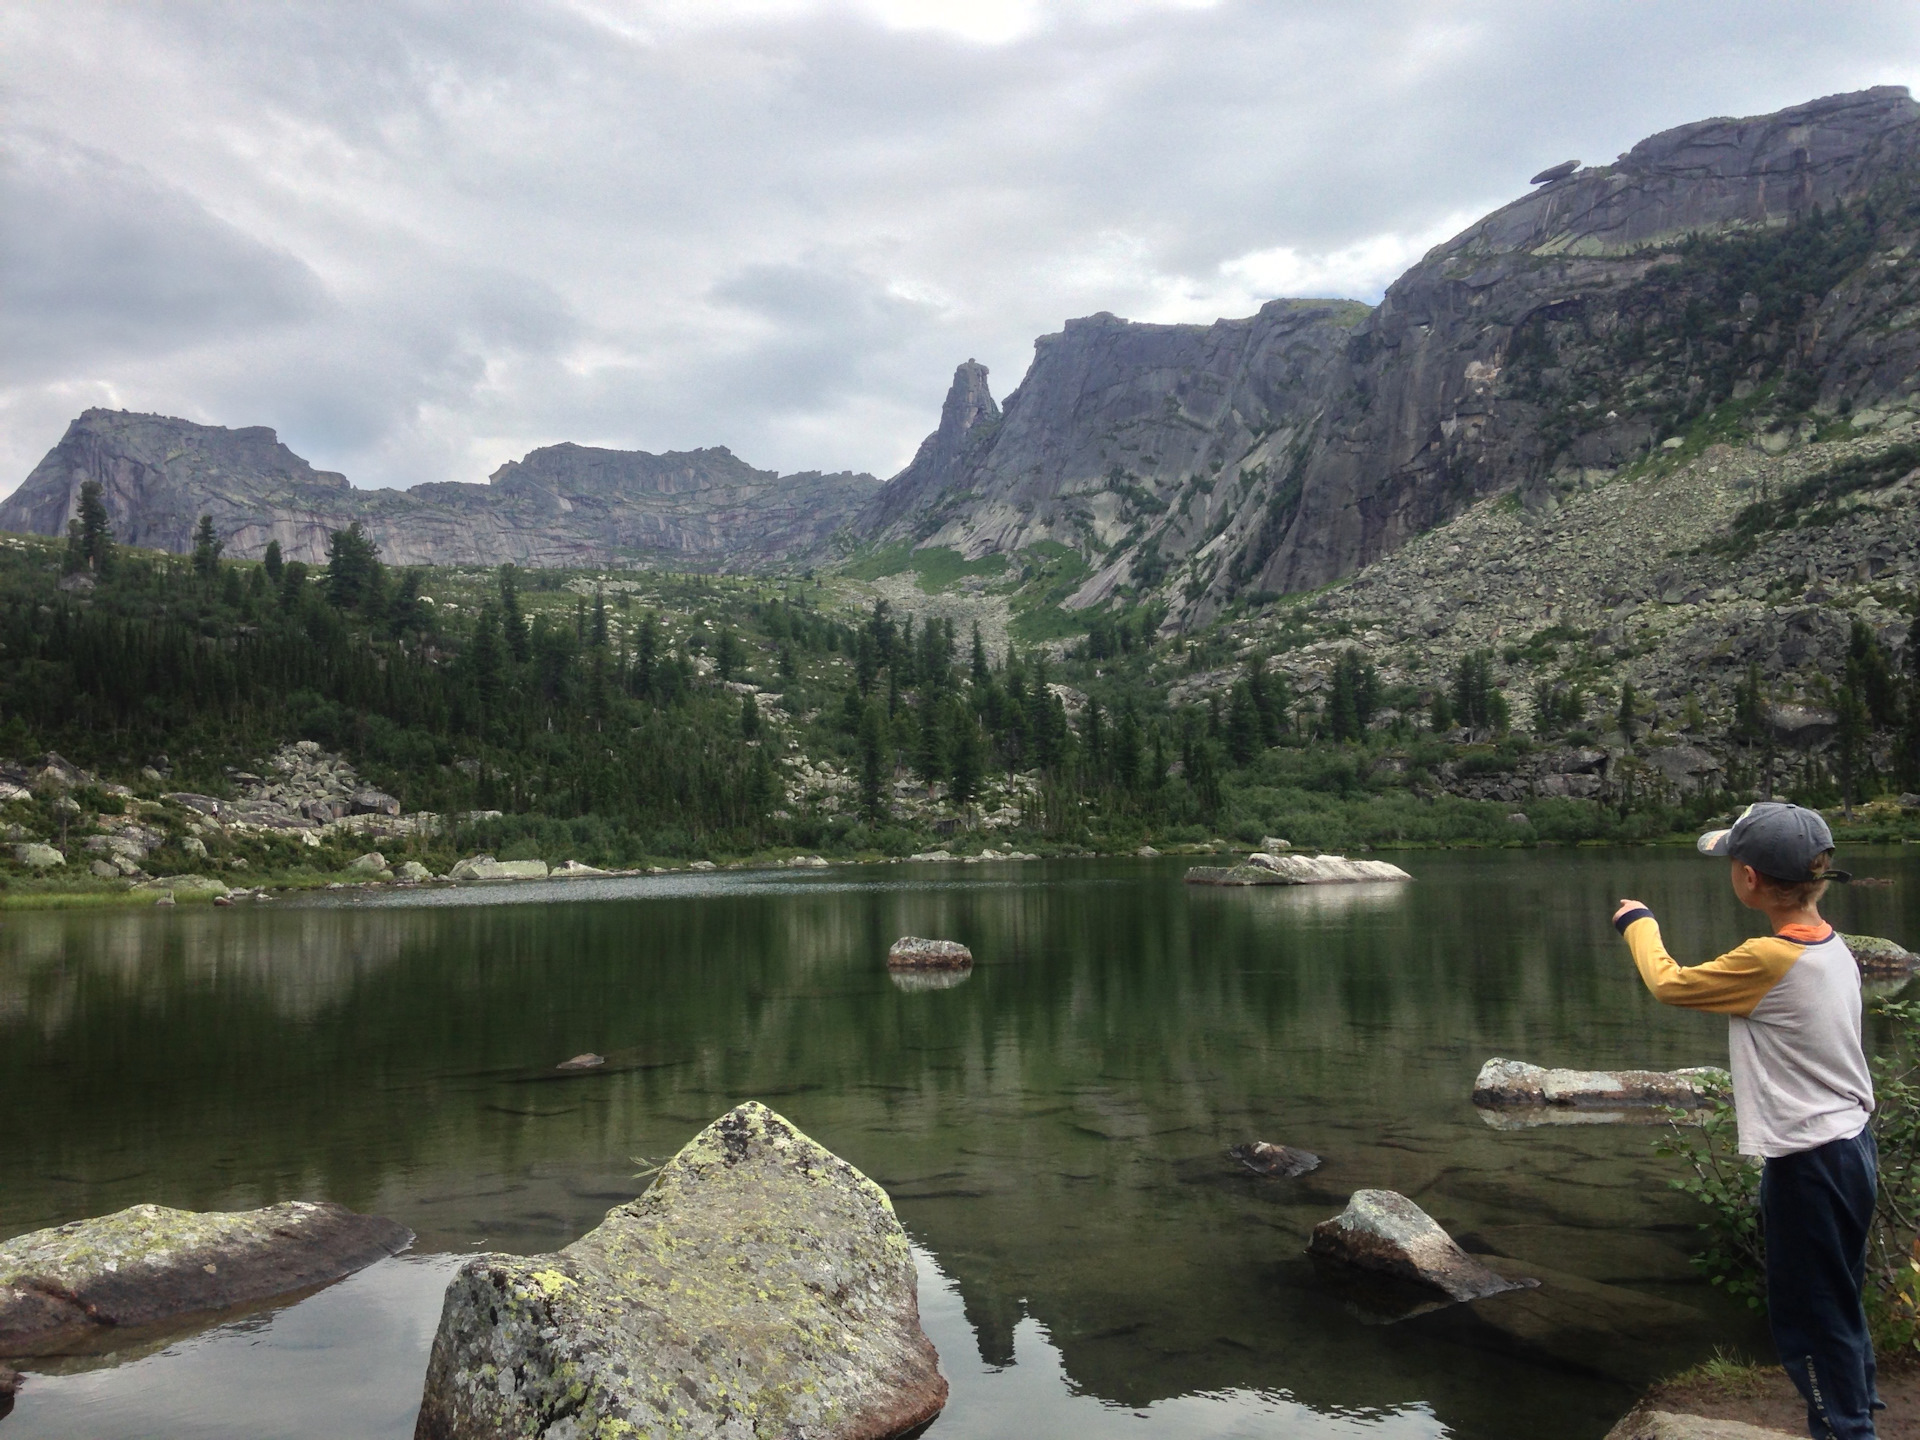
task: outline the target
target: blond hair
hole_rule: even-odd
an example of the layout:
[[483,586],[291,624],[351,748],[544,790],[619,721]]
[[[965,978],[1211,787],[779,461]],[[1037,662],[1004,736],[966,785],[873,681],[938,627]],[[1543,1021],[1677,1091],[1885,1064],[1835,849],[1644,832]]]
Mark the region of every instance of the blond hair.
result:
[[1808,867],[1814,878],[1796,882],[1784,881],[1755,870],[1760,889],[1782,907],[1803,908],[1816,906],[1824,897],[1830,883],[1825,874],[1831,867],[1833,851],[1829,850],[1813,858]]

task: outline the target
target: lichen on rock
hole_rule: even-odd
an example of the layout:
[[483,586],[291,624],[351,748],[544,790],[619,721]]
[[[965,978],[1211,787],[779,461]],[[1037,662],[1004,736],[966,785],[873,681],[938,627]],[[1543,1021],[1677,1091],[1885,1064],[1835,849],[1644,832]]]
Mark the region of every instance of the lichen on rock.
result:
[[23,1235],[0,1244],[0,1355],[22,1357],[85,1351],[116,1329],[169,1322],[183,1316],[221,1310],[330,1282],[407,1247],[414,1237],[405,1227],[383,1217],[362,1215],[332,1203],[294,1201],[242,1212],[192,1212],[149,1203]]
[[602,1225],[555,1255],[483,1255],[466,1262],[449,1286],[416,1429],[417,1440],[491,1440],[495,1437],[807,1437],[820,1440],[876,1440],[909,1432],[938,1414],[948,1394],[933,1347],[920,1327],[914,1264],[905,1235],[882,1188],[761,1104],[748,1101],[707,1127],[662,1169],[646,1195],[612,1210]]

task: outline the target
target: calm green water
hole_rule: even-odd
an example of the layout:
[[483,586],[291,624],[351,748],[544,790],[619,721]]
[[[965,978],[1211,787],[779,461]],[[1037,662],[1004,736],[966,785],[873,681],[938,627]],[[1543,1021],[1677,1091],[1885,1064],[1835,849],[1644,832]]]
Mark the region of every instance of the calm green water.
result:
[[[0,1237],[146,1200],[199,1209],[323,1197],[394,1216],[419,1232],[417,1249],[319,1294],[106,1368],[33,1376],[0,1436],[407,1436],[448,1267],[473,1248],[543,1251],[574,1239],[640,1186],[632,1177],[741,1098],[763,1099],[888,1187],[921,1258],[923,1310],[954,1392],[932,1435],[1600,1437],[1646,1379],[1730,1344],[1764,1344],[1686,1266],[1691,1222],[1643,1128],[1489,1129],[1466,1099],[1488,1055],[1593,1067],[1724,1062],[1724,1022],[1664,1010],[1643,994],[1606,917],[1623,893],[1652,902],[1682,958],[1703,958],[1755,930],[1715,865],[1682,852],[1417,854],[1413,886],[1190,890],[1171,861],[911,867],[558,884],[197,910],[8,915],[0,923]],[[1489,1323],[1466,1306],[1383,1324],[1379,1303],[1303,1258],[1306,1233],[1362,1185],[1403,1190],[1472,1247],[1501,1255],[1548,1282]],[[1920,937],[1920,860],[1909,848],[1848,857],[1894,887],[1836,892],[1828,912],[1844,929]],[[960,938],[979,958],[971,978],[951,990],[902,991],[880,961],[902,932]],[[1308,1147],[1327,1158],[1320,1172],[1291,1182],[1246,1176],[1221,1152],[1252,1137]],[[587,1049],[607,1055],[605,1070],[560,1078],[554,1063]]]

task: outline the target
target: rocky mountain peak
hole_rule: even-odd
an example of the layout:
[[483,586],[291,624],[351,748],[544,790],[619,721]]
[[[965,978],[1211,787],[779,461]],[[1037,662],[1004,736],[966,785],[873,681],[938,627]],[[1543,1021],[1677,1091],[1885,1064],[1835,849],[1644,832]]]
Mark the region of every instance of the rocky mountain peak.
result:
[[964,473],[969,457],[979,452],[997,430],[1003,415],[989,390],[988,368],[971,358],[957,367],[944,403],[938,428],[922,442],[913,460],[875,495],[858,520],[856,530],[870,534],[883,532],[924,508],[928,502],[951,489]]

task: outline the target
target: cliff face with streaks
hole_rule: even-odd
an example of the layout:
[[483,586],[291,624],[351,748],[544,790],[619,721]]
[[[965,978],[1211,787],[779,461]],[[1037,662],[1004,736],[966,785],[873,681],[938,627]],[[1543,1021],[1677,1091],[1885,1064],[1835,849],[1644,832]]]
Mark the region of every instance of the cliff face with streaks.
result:
[[1348,302],[1276,301],[1252,318],[1197,325],[1137,325],[1099,314],[1039,340],[1034,363],[997,423],[962,448],[930,440],[913,467],[882,490],[863,517],[877,538],[952,547],[972,557],[1058,540],[1082,552],[1096,569],[1069,604],[1159,597],[1186,626],[1205,622],[1243,593],[1304,591],[1353,572],[1492,493],[1513,492],[1537,510],[1704,424],[1773,450],[1821,415],[1912,394],[1920,377],[1920,184],[1920,109],[1903,88],[1881,87],[1754,118],[1705,120],[1645,139],[1611,164],[1575,169],[1494,213],[1423,258],[1371,308]]

